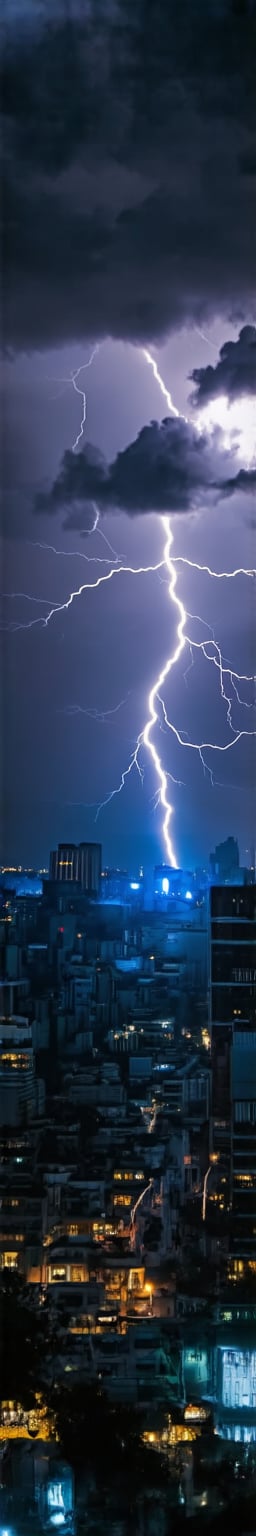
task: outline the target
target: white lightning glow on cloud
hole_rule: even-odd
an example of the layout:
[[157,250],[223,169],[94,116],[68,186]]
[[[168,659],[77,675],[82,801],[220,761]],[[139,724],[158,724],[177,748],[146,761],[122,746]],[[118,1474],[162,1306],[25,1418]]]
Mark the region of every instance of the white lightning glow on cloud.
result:
[[242,453],[243,462],[247,467],[252,463],[255,452],[255,402],[253,397],[241,398],[239,402],[230,400],[224,395],[218,397],[205,406],[197,417],[197,423],[200,431],[210,433],[219,425],[223,435],[223,445],[225,449],[229,449],[233,446],[238,447],[241,456]]

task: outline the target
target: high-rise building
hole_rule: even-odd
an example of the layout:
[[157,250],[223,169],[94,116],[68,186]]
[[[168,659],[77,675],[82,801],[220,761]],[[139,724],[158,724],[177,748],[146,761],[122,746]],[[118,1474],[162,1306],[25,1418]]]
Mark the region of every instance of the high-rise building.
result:
[[210,875],[213,883],[225,884],[227,882],[236,881],[240,863],[238,842],[233,836],[229,836],[224,842],[217,845],[214,851],[210,856]]
[[212,1052],[212,1125],[213,1151],[219,1155],[221,1166],[227,1180],[226,1196],[231,1212],[231,1245],[233,1256],[240,1260],[256,1259],[256,978],[256,885],[242,886],[212,886],[210,903],[211,920],[210,943],[211,949],[210,972],[211,1046]]
[[49,874],[50,880],[67,881],[71,882],[78,880],[78,851],[76,845],[67,845],[59,844],[57,850],[52,850],[50,854],[50,859]]
[[8,1023],[1,1021],[0,1026],[0,1124],[12,1126],[24,1125],[29,1122],[35,1113],[36,1100],[35,1058],[32,1043],[32,1031],[26,1020],[9,1018]]
[[64,844],[60,843],[57,849],[50,852],[50,862],[49,873],[50,881],[79,884],[83,892],[93,897],[98,896],[100,891],[102,854],[101,845],[97,843]]

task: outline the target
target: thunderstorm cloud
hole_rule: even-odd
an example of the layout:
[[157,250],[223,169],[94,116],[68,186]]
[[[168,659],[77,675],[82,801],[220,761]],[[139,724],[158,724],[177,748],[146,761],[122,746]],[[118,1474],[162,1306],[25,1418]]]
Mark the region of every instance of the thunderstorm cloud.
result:
[[223,448],[221,434],[217,429],[210,438],[197,432],[193,425],[181,418],[172,420],[168,417],[160,423],[153,422],[143,428],[135,439],[109,465],[92,445],[85,446],[84,450],[76,455],[70,450],[65,452],[59,473],[51,488],[36,497],[36,512],[53,513],[60,509],[70,516],[67,526],[82,526],[85,532],[87,524],[81,509],[87,507],[88,529],[92,526],[92,502],[97,503],[102,512],[114,508],[132,515],[154,512],[184,513],[192,511],[204,504],[205,498],[216,492],[230,496],[238,490],[253,490],[253,475],[243,470],[237,471],[232,480],[230,473],[230,454]]
[[253,316],[255,293],[254,240],[249,236],[254,218],[255,148],[255,0],[182,0],[136,0],[108,0],[72,0],[64,7],[63,0],[26,1],[25,8],[11,0],[4,22],[2,114],[5,169],[3,202],[5,222],[5,346],[16,348],[46,346],[83,336],[128,338],[133,341],[159,339],[172,330],[217,314],[231,315],[236,321]]
[[195,368],[190,376],[196,387],[191,397],[192,403],[197,406],[203,405],[218,396],[224,395],[230,400],[256,394],[256,327],[247,325],[243,327],[236,342],[228,341],[221,348],[218,362],[215,366],[209,365],[204,368]]
[[223,497],[228,497],[239,492],[247,494],[255,495],[256,489],[256,469],[254,468],[246,471],[242,467],[236,475],[219,484],[219,489]]

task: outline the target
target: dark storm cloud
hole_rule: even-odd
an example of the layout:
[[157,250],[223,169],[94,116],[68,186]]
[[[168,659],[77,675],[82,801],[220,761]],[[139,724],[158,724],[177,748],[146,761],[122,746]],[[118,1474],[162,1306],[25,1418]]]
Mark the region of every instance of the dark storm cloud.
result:
[[182,0],[137,0],[136,6],[121,0],[108,4],[95,0],[80,6],[67,0],[66,7],[47,2],[38,9],[28,5],[21,32],[19,7],[11,7],[5,30],[4,140],[6,153],[5,231],[6,235],[5,343],[35,345],[83,335],[128,337],[134,340],[159,338],[170,329],[220,311],[242,317],[254,303],[254,207],[252,201],[252,171],[255,155],[255,89],[254,72],[255,4],[230,0]]
[[[59,475],[48,493],[43,493],[36,499],[36,511],[53,513],[59,509],[70,512],[68,526],[86,526],[81,507],[88,507],[91,519],[91,502],[98,503],[102,511],[113,507],[131,515],[147,512],[163,512],[182,513],[199,507],[210,492],[224,488],[225,494],[230,495],[237,489],[246,490],[249,479],[251,490],[252,475],[241,470],[232,481],[227,474],[230,463],[230,454],[223,450],[221,436],[217,430],[210,439],[197,433],[193,425],[181,418],[173,420],[168,417],[160,423],[154,422],[142,429],[135,440],[116,456],[109,466],[95,448],[89,445],[77,456],[68,450],[64,455]],[[74,512],[75,522],[71,513],[71,507]],[[81,523],[76,522],[78,515]]]
[[247,471],[240,469],[236,476],[232,477],[223,482],[219,483],[219,489],[221,492],[221,496],[228,497],[239,492],[254,495],[256,491],[256,469],[251,469]]
[[237,342],[227,342],[220,348],[220,355],[216,366],[209,365],[205,368],[195,368],[189,377],[194,381],[196,387],[191,396],[192,403],[197,406],[203,405],[217,396],[224,395],[231,400],[256,393],[256,328],[252,326],[246,326],[241,329]]

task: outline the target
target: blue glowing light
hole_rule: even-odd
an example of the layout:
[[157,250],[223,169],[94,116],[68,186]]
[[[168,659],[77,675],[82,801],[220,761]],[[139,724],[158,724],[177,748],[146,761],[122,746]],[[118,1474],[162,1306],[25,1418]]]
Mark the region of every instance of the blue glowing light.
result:
[[187,890],[186,893],[186,900],[190,900],[192,899],[192,895],[191,891]]
[[162,892],[164,895],[168,895],[169,891],[169,879],[165,876],[162,880]]
[[134,891],[135,891],[139,890],[139,882],[130,882],[130,889]]

